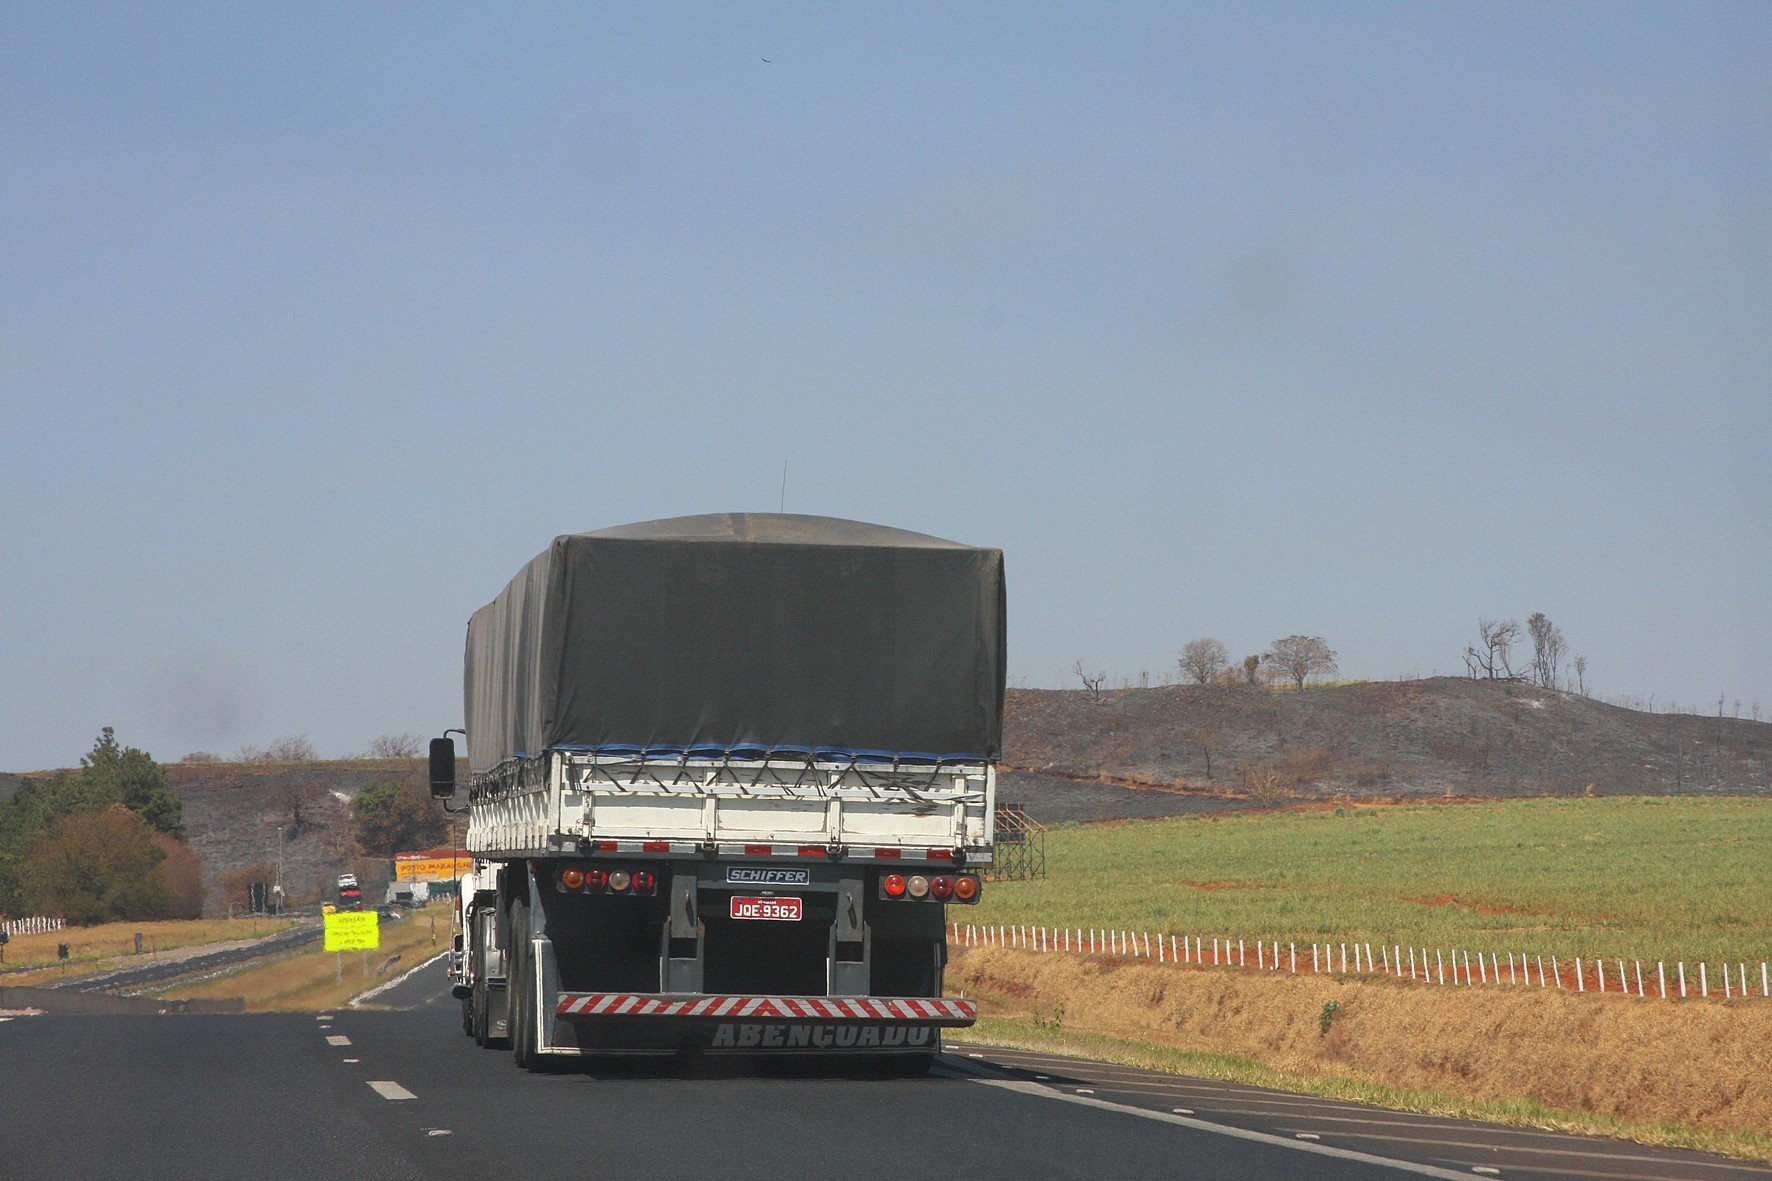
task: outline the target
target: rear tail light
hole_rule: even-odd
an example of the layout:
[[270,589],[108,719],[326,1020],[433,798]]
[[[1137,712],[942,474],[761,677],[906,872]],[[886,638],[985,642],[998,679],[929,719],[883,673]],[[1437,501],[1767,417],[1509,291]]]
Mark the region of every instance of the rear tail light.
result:
[[954,880],[944,876],[938,876],[931,879],[929,884],[930,894],[934,899],[944,901],[951,897],[954,892]]
[[608,872],[602,869],[589,869],[585,875],[585,881],[588,889],[594,891],[602,891],[607,887],[609,878]]
[[585,879],[585,874],[583,870],[578,868],[567,868],[560,871],[559,878],[561,886],[568,890],[578,890],[583,886]]
[[609,890],[617,892],[624,891],[629,887],[631,878],[627,871],[618,870],[609,874],[608,881]]
[[635,893],[648,894],[654,892],[657,882],[656,876],[652,872],[640,870],[632,873],[632,885]]
[[980,892],[980,884],[978,878],[963,876],[956,879],[953,884],[954,895],[960,902],[970,902],[975,900]]
[[903,875],[895,874],[888,874],[882,880],[882,890],[887,898],[899,898],[903,896],[908,886]]
[[923,898],[928,894],[930,887],[928,879],[920,875],[914,875],[908,879],[906,887],[908,894],[914,898]]

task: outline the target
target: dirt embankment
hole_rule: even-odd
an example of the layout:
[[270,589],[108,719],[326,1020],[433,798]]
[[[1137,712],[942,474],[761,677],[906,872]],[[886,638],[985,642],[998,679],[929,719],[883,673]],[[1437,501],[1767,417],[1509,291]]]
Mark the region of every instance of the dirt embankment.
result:
[[[1070,1029],[1181,1049],[1242,1057],[1276,1069],[1492,1101],[1533,1100],[1550,1107],[1642,1123],[1672,1123],[1716,1131],[1761,1132],[1772,1126],[1772,1089],[1765,1086],[1765,1048],[1772,1043],[1772,1006],[1758,1000],[1677,1003],[1514,989],[1469,990],[1429,989],[1384,981],[1183,969],[990,948],[956,950],[947,975],[948,991],[978,996],[993,1015],[1034,1017]],[[1326,1004],[1335,1003],[1326,1033],[1321,1026]]]

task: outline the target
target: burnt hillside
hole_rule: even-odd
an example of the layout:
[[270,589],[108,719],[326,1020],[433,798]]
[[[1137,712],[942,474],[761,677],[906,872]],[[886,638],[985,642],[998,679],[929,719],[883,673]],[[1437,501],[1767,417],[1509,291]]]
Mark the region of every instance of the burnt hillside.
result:
[[[1094,698],[1084,690],[1011,690],[1006,710],[1004,764],[1044,780],[1126,781],[1127,786],[1228,790],[1264,801],[1349,795],[1473,795],[1731,793],[1772,791],[1772,723],[1678,714],[1652,714],[1612,706],[1587,697],[1514,683],[1437,678],[1413,681],[1361,683],[1293,691],[1185,686],[1107,691]],[[1023,776],[1006,775],[1006,795]]]
[[424,760],[353,760],[332,762],[171,764],[165,766],[169,787],[182,799],[188,842],[204,867],[210,913],[226,913],[228,902],[240,900],[223,892],[222,878],[257,864],[276,865],[279,829],[282,833],[282,878],[291,904],[314,903],[329,897],[338,874],[348,870],[362,877],[366,897],[380,899],[387,878],[385,859],[358,857],[352,843],[349,801],[361,788],[387,780],[423,786],[428,772]]

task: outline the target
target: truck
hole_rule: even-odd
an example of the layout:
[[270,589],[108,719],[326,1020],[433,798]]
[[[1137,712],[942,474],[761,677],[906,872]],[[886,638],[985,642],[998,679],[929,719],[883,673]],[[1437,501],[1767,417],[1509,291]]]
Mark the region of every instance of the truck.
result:
[[[634,1055],[823,1055],[890,1074],[926,1071],[945,1031],[975,1022],[975,1001],[943,995],[949,907],[977,904],[991,860],[1006,667],[1003,553],[864,522],[785,514],[710,514],[559,536],[469,620],[464,667],[465,726],[430,743],[431,793],[448,802],[466,793],[466,846],[474,861],[457,894],[458,943],[451,963],[464,1031],[482,1046],[508,1047],[520,1067],[541,1072],[575,1058]],[[467,777],[459,784],[453,732],[465,736]]]

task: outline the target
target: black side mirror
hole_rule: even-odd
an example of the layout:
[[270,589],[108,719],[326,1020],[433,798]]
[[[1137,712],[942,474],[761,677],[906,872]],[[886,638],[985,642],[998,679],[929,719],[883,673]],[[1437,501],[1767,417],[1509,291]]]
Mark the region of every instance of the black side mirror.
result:
[[433,798],[446,799],[454,796],[456,788],[456,755],[453,739],[446,737],[431,739],[429,747],[429,766],[430,792]]

